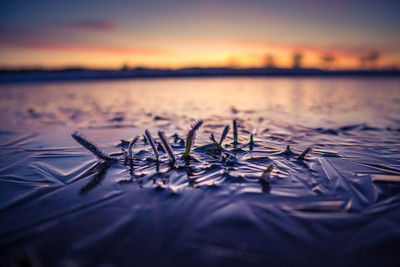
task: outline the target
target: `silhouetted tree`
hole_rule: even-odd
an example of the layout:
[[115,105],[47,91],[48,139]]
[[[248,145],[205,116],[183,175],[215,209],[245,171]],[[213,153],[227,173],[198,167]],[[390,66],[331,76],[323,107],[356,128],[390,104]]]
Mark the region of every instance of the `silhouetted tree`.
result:
[[264,66],[268,68],[274,68],[275,66],[275,60],[273,55],[267,55],[265,58],[265,62]]
[[121,67],[120,71],[121,70],[122,71],[126,71],[130,69],[129,65],[127,64],[129,63],[124,63]]
[[398,66],[396,63],[392,63],[394,64],[385,65],[387,66],[383,67],[383,69],[388,70],[400,70],[399,64]]
[[379,57],[379,52],[375,51],[371,51],[370,53],[361,57],[360,58],[360,62],[361,68],[365,69],[366,68],[375,69],[377,68],[377,64]]
[[293,68],[301,68],[302,64],[303,55],[299,52],[297,52],[293,54]]
[[227,60],[227,67],[232,68],[238,68],[239,66],[239,65],[238,61],[236,57],[233,56],[231,57]]
[[377,67],[377,65],[379,58],[379,53],[376,51],[372,51],[369,55],[370,67],[374,69],[378,68]]
[[330,69],[332,65],[335,60],[335,57],[331,54],[325,54],[321,56],[322,66],[323,67],[321,68]]

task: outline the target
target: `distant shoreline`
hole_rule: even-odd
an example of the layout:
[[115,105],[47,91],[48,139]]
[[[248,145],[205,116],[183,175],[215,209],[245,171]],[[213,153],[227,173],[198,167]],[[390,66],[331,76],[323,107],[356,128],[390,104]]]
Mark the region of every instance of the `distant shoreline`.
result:
[[79,68],[69,68],[67,69],[56,69],[52,70],[46,69],[31,69],[9,70],[0,70],[0,83],[40,82],[51,81],[72,81],[129,79],[142,78],[190,78],[213,77],[400,77],[400,70],[337,70],[305,69],[301,68],[297,69],[271,68],[194,68],[172,69],[160,69],[140,68],[116,70],[102,70]]

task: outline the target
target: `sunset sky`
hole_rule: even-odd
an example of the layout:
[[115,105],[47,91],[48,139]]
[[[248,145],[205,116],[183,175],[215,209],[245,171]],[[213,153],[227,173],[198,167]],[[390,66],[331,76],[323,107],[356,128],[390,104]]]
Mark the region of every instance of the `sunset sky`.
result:
[[102,0],[90,1],[78,0],[61,1],[47,0],[1,0],[0,5],[0,68],[37,67],[60,67],[79,66],[99,68],[118,68],[126,64],[133,67],[137,66],[171,68],[194,66],[235,66],[239,67],[262,66],[267,55],[273,56],[276,67],[288,67],[292,66],[292,54],[298,52],[303,54],[303,66],[308,67],[320,67],[322,55],[331,55],[335,58],[330,67],[339,69],[348,68],[359,68],[360,58],[374,51],[379,54],[378,67],[400,66],[400,0],[340,0],[336,1],[312,0],[274,0],[270,1],[208,0],[187,1],[169,0],[148,1]]

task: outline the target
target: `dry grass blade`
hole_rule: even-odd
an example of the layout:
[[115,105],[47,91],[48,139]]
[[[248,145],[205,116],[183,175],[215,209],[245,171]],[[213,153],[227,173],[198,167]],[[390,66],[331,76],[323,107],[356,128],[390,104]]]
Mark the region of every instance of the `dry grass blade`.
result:
[[195,134],[197,130],[201,127],[204,122],[202,119],[195,124],[193,125],[191,130],[188,133],[186,141],[186,146],[185,151],[183,156],[186,157],[189,155],[191,148],[194,144],[195,140]]
[[273,171],[274,166],[273,168],[273,165],[271,165],[263,172],[262,176],[266,176],[264,175],[269,174]]
[[259,180],[260,184],[261,182],[263,192],[269,192],[270,190],[270,184],[269,179],[270,181],[270,175],[273,170],[273,165],[270,165],[262,174]]
[[158,134],[168,155],[171,161],[171,162],[175,162],[176,159],[172,148],[167,139],[164,132],[162,131],[158,131]]
[[215,143],[219,143],[215,140],[214,134],[212,132],[210,135],[210,140]]
[[254,142],[253,138],[253,134],[251,134],[250,139],[249,146],[249,150],[252,151],[253,150]]
[[132,139],[128,146],[128,158],[131,159],[133,158],[133,145],[138,141],[139,137],[140,136],[137,136],[133,139]]
[[81,134],[77,131],[75,131],[71,136],[80,144],[99,158],[103,160],[115,160],[112,158],[91,142],[83,135]]
[[233,121],[233,131],[234,143],[235,145],[238,144],[238,132],[237,125],[237,121],[235,118]]
[[285,155],[289,156],[294,154],[291,150],[289,145],[287,145],[286,150],[282,153]]
[[308,154],[310,152],[311,148],[307,148],[307,149],[303,151],[303,153],[296,159],[299,160],[304,160],[307,153]]
[[222,133],[219,144],[221,147],[222,143],[226,137],[229,132],[230,128],[230,126],[228,125],[226,125]]
[[157,161],[159,160],[159,156],[157,148],[156,148],[154,140],[149,130],[147,128],[145,131],[145,135],[147,140],[151,147],[155,155]]

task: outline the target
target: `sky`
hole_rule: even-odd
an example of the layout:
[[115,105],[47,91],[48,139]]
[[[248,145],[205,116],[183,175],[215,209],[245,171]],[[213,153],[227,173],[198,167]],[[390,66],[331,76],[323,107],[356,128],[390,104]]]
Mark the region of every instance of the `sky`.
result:
[[[176,68],[197,66],[204,67],[257,67],[264,66],[269,58],[270,65],[281,67],[291,67],[293,63],[293,55],[297,53],[302,55],[301,66],[306,67],[319,67],[337,69],[352,69],[361,67],[361,58],[365,58],[363,67],[376,67],[383,68],[400,67],[400,0],[263,0],[196,0],[150,0],[146,1],[108,0],[87,1],[83,0],[56,1],[52,0],[0,0],[0,68],[42,67],[49,68],[78,67],[103,68],[138,67]],[[323,61],[322,57],[332,59]]]

